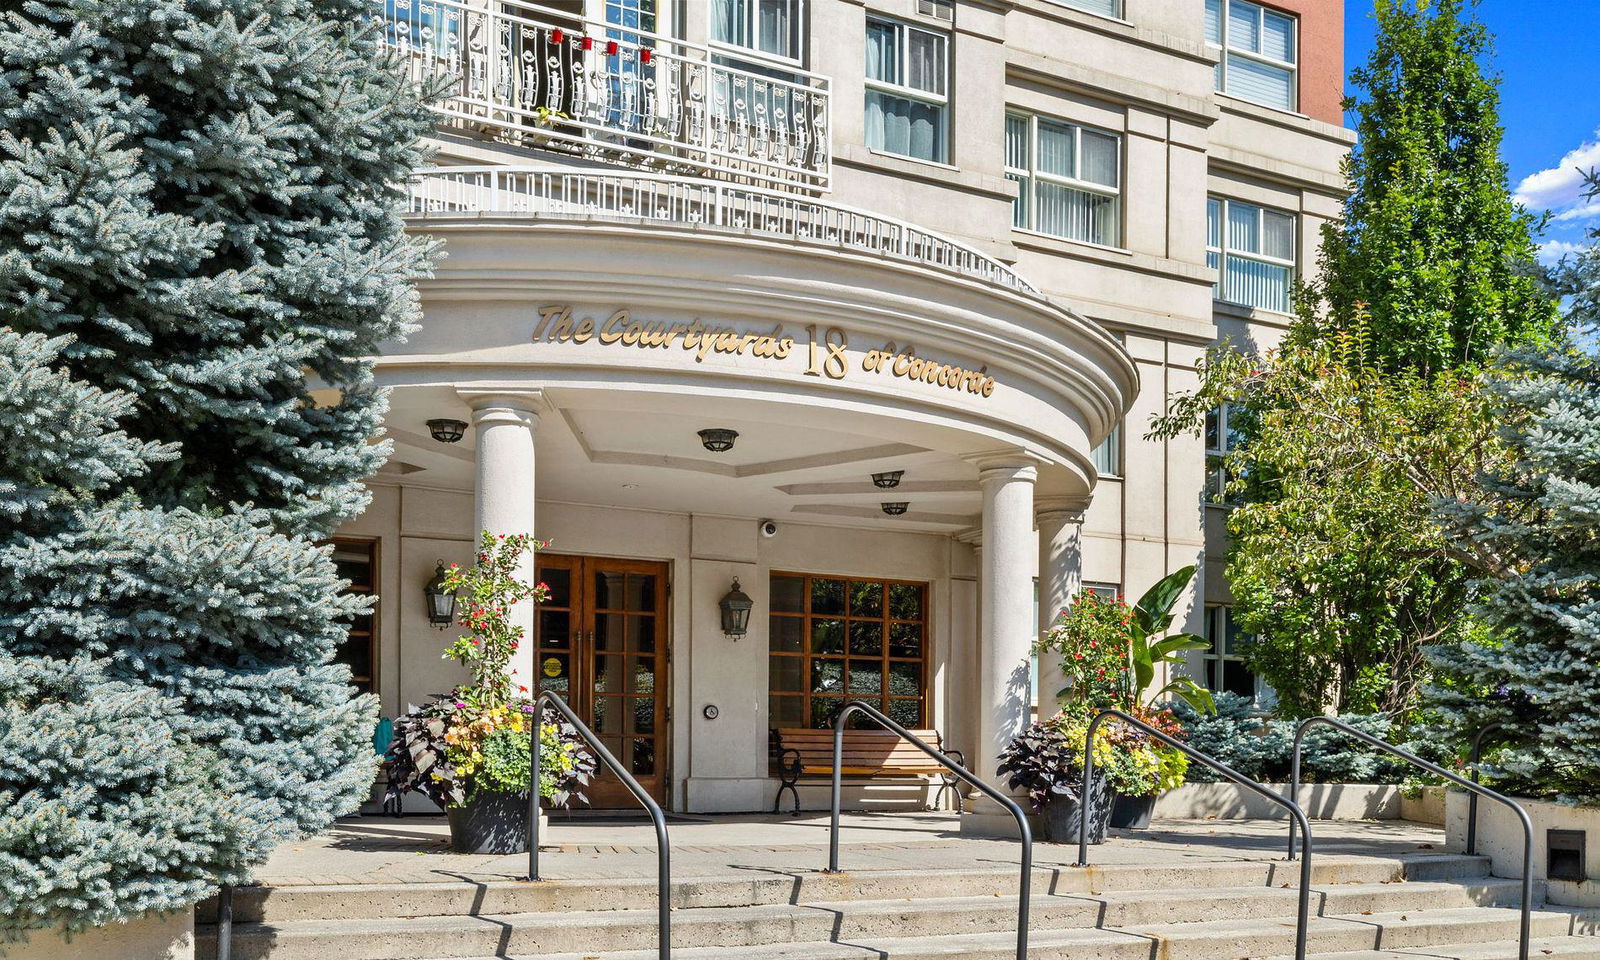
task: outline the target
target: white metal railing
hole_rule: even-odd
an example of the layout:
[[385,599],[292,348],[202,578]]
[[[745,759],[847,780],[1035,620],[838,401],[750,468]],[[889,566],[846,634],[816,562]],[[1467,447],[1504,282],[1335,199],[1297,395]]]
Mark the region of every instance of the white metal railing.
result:
[[515,0],[372,0],[386,44],[398,53],[414,81],[445,84],[446,96],[435,108],[447,127],[502,141],[563,151],[648,169],[716,176],[793,189],[826,190],[830,185],[830,96],[828,78],[787,65],[764,62],[756,51],[735,61],[726,53],[658,34]]
[[1038,291],[1007,266],[973,248],[902,221],[808,197],[704,179],[612,170],[594,170],[558,167],[464,166],[417,170],[410,185],[409,212],[414,215],[473,212],[532,214],[539,217],[596,218],[633,222],[658,221],[715,227],[779,237],[792,242],[828,246],[923,264],[1034,294]]

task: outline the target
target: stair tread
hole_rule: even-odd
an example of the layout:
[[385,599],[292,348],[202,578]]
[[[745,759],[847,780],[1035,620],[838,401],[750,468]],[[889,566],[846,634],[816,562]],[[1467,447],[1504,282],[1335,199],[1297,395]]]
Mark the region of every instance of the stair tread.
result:
[[[316,933],[331,931],[355,933],[360,929],[399,924],[418,929],[480,926],[487,923],[614,924],[636,919],[654,922],[657,913],[653,906],[627,909],[444,915],[354,919],[314,919],[235,923],[236,932],[260,931]],[[766,904],[681,908],[672,911],[676,922],[717,922],[738,917],[770,918],[806,915],[808,911],[831,911],[860,916],[900,912],[942,912],[1015,909],[1015,890],[1000,889],[991,895],[954,897],[827,901],[808,901],[796,904]],[[1187,890],[1132,891],[1109,893],[1035,893],[1030,900],[1035,910],[1060,910],[1153,902],[1276,898],[1291,906],[1299,896],[1295,888],[1250,886]],[[1343,884],[1313,888],[1314,895],[1338,898],[1403,890],[1406,895],[1424,896],[1476,889],[1517,890],[1520,881],[1487,878],[1460,882],[1438,881],[1395,883]],[[1481,910],[1488,906],[1471,906],[1458,909]],[[1418,907],[1416,911],[1444,909]],[[1188,921],[1194,923],[1241,921]]]
[[[1451,925],[1463,923],[1494,921],[1516,921],[1521,916],[1519,907],[1491,906],[1467,906],[1353,914],[1312,915],[1308,921],[1310,929],[1335,929],[1356,924],[1371,926],[1391,926],[1408,923],[1415,924]],[[1277,931],[1295,924],[1294,917],[1252,919],[1223,919],[1151,926],[1130,926],[1122,929],[1137,932],[1161,930],[1164,939],[1197,938],[1212,936],[1221,931],[1246,935],[1266,931]],[[1573,915],[1561,910],[1536,907],[1531,914],[1535,921],[1551,922],[1556,918],[1569,923]]]
[[[1509,960],[1516,957],[1520,944],[1515,940],[1424,946],[1322,954],[1317,954],[1318,960]],[[1530,956],[1536,958],[1548,956],[1576,960],[1595,960],[1600,957],[1600,936],[1579,936],[1530,938]],[[1268,960],[1291,960],[1286,956]]]

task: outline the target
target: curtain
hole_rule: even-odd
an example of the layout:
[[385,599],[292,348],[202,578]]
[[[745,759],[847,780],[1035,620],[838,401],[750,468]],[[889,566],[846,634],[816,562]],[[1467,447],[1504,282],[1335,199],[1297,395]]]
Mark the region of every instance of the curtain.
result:
[[1074,153],[1073,132],[1071,127],[1040,121],[1038,125],[1038,154],[1036,170],[1060,176],[1076,178],[1077,174]]
[[945,92],[944,59],[944,38],[934,34],[913,30],[907,32],[907,75],[905,85],[942,96]]
[[749,39],[746,27],[748,21],[745,4],[749,0],[711,0],[711,38],[715,41],[732,45],[749,46]]
[[1080,146],[1081,150],[1079,179],[1115,188],[1119,183],[1118,159],[1118,138],[1082,129],[1080,133]]
[[1289,69],[1265,64],[1229,53],[1227,58],[1228,84],[1227,93],[1256,102],[1286,109],[1293,109],[1292,74]]
[[888,83],[899,83],[895,30],[891,25],[869,21],[867,25],[866,48],[866,78]]
[[799,52],[793,49],[792,39],[794,35],[790,0],[757,0],[757,29],[759,34],[757,48],[765,52],[788,58],[796,58]]

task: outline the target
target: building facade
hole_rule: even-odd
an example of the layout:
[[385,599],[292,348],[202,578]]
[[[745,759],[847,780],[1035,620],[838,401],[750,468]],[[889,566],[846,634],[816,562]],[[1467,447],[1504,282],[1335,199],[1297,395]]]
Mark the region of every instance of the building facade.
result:
[[[911,728],[934,728],[988,774],[998,749],[1031,718],[1038,684],[1028,650],[1039,629],[1082,588],[1135,595],[1179,566],[1202,565],[1182,621],[1218,640],[1188,665],[1213,688],[1252,691],[1254,682],[1231,654],[1219,481],[1208,464],[1229,442],[1224,410],[1202,437],[1143,438],[1168,397],[1196,385],[1196,363],[1219,337],[1260,350],[1287,326],[1290,283],[1313,267],[1320,225],[1339,214],[1342,158],[1354,138],[1341,124],[1342,4],[1325,0],[627,0],[478,3],[473,0],[374,0],[386,38],[415,77],[444,83],[434,164],[409,185],[413,229],[445,241],[437,277],[422,284],[423,327],[378,358],[395,456],[373,481],[373,507],[341,531],[336,549],[353,583],[383,598],[345,653],[388,717],[458,682],[423,596],[438,562],[470,562],[475,531],[530,532],[550,543],[529,571],[553,587],[551,602],[522,612],[533,638],[516,662],[521,683],[561,691],[672,810],[757,811],[773,804],[770,729],[825,725],[848,698],[868,699]],[[860,802],[922,803],[920,785],[879,781],[853,787]],[[742,637],[725,631],[720,604],[735,586],[754,603]]]

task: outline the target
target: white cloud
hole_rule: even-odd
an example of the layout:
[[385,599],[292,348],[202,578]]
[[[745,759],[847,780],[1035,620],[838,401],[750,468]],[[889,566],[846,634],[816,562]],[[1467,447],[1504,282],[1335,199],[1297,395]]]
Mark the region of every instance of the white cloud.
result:
[[1564,256],[1575,253],[1586,248],[1586,244],[1579,242],[1573,242],[1558,240],[1551,240],[1539,245],[1537,256],[1540,262],[1549,265],[1554,265]]
[[1596,131],[1596,138],[1570,151],[1553,166],[1524,178],[1516,187],[1514,198],[1532,211],[1552,211],[1557,221],[1581,221],[1600,216],[1600,198],[1586,197],[1587,185],[1584,175],[1589,170],[1600,169],[1600,131]]

